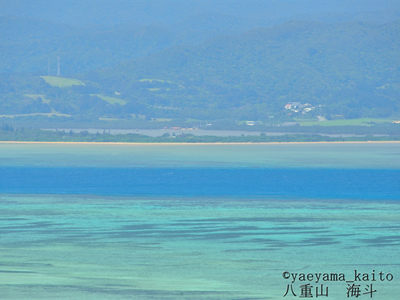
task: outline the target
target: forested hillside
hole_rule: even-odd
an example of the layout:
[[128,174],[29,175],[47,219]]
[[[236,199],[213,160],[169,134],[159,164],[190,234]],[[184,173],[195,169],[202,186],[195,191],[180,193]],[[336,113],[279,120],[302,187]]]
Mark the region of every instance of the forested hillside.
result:
[[[39,9],[33,9],[31,18],[21,11],[18,16],[0,16],[0,117],[7,118],[47,121],[96,122],[123,120],[182,123],[187,122],[234,124],[242,123],[279,125],[285,123],[300,123],[361,118],[400,119],[400,21],[384,22],[385,18],[392,20],[399,16],[398,11],[369,13],[358,11],[343,13],[311,13],[311,9],[299,10],[298,20],[279,23],[279,17],[263,20],[262,16],[271,16],[278,7],[271,4],[271,11],[266,12],[266,6],[256,4],[239,12],[239,1],[223,12],[223,1],[207,13],[208,4],[190,2],[174,13],[180,18],[166,17],[155,23],[160,11],[149,6],[140,8],[149,15],[139,16],[133,4],[119,20],[111,16],[101,19],[105,12],[94,10],[91,16],[97,22],[84,24],[79,16],[89,9],[86,3],[75,17],[57,11],[50,4],[49,9],[54,14],[46,20]],[[283,20],[296,12],[290,10],[280,16]],[[358,19],[372,20],[377,22],[354,21]],[[61,22],[54,22],[54,16],[58,16]],[[4,7],[0,5],[4,12],[12,9]],[[72,8],[77,2],[70,2]]]
[[60,58],[61,75],[69,76],[115,65],[124,61],[153,54],[161,50],[174,46],[200,43],[209,38],[224,34],[235,34],[243,32],[256,25],[244,19],[221,13],[209,13],[192,16],[167,25],[159,23],[144,25],[131,20],[127,22],[111,26],[102,25],[80,26],[61,24],[33,18],[6,16],[0,16],[0,52],[2,56],[0,63],[0,72],[25,73],[29,72],[44,75],[57,75],[57,58]]
[[314,112],[331,118],[336,116],[345,118],[368,117],[389,117],[397,114],[400,103],[399,93],[400,65],[400,22],[393,22],[381,25],[372,23],[352,22],[335,24],[301,21],[292,21],[276,26],[252,30],[238,36],[224,36],[209,40],[197,46],[186,46],[176,47],[102,71],[89,73],[83,78],[98,83],[109,91],[115,91],[119,93],[131,103],[138,103],[154,109],[150,112],[156,116],[215,118],[227,117],[237,119],[245,119],[262,120],[274,115],[286,113],[284,109],[285,104],[292,102],[308,103],[314,107]]

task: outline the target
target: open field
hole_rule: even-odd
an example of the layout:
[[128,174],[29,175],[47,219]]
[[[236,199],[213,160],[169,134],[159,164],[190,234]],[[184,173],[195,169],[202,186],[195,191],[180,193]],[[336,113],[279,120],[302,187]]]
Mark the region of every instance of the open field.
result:
[[168,122],[172,120],[173,119],[163,118],[155,118],[155,121],[158,122]]
[[311,126],[315,125],[324,126],[369,126],[373,125],[377,123],[391,123],[394,121],[389,119],[366,118],[360,118],[358,119],[348,119],[334,120],[319,122],[321,121],[304,121],[298,120],[298,123],[303,126]]
[[35,99],[35,100],[40,97],[41,98],[43,103],[50,103],[51,100],[47,99],[46,96],[47,95],[39,94],[23,94],[27,97]]
[[109,118],[103,117],[105,118],[99,118],[100,121],[121,121],[124,119],[113,118]]
[[52,86],[56,86],[61,88],[74,86],[75,85],[85,85],[83,82],[77,79],[67,78],[63,77],[51,76],[39,76],[42,78],[49,84]]
[[[149,83],[156,82],[164,83],[167,82],[165,83],[176,84],[173,82],[168,80],[152,79],[148,79],[144,78],[137,81],[142,82],[151,82]],[[181,88],[183,88],[185,87],[179,84],[177,85]]]
[[124,100],[119,98],[109,96],[105,96],[100,94],[92,94],[92,96],[96,96],[105,101],[106,101],[111,104],[117,104],[124,105],[128,102]]

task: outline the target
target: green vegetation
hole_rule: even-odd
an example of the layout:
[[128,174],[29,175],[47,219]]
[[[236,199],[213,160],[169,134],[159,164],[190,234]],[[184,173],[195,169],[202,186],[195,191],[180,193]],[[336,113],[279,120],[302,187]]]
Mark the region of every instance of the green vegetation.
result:
[[[163,83],[176,84],[173,82],[168,80],[152,79],[148,79],[142,78],[144,79],[139,79],[138,82],[142,82],[157,83],[157,82],[159,83]],[[152,89],[148,89],[151,90],[159,90],[159,88],[154,88]],[[180,88],[184,88],[184,86],[180,85],[179,86]]]
[[376,124],[387,123],[391,123],[394,121],[390,119],[386,119],[364,118],[358,118],[356,119],[340,119],[336,120],[320,121],[307,121],[295,120],[302,126],[317,126],[315,125],[322,126],[371,126]]
[[[78,34],[75,28],[60,25],[52,28],[50,36],[45,29],[47,23],[7,19],[5,24],[14,24],[14,29],[23,34],[19,26],[26,27],[30,35],[16,36],[10,28],[1,28],[5,38],[0,41],[0,51],[5,58],[0,64],[0,93],[0,116],[13,116],[13,121],[32,121],[29,125],[60,122],[61,127],[66,120],[85,125],[102,123],[99,128],[115,124],[146,126],[175,126],[247,130],[278,131],[281,124],[287,132],[323,132],[333,130],[340,132],[350,130],[357,132],[356,126],[382,130],[381,124],[400,119],[400,21],[381,24],[354,22],[328,24],[308,21],[292,21],[274,26],[246,31],[238,35],[219,36],[202,43],[185,43],[187,36],[176,36],[176,32],[170,33],[159,27],[115,28],[106,31],[87,28]],[[39,76],[39,74],[54,74],[58,56],[62,70],[72,78],[52,76]],[[34,70],[34,73],[13,73],[15,70]],[[298,103],[299,109],[284,106],[291,103]],[[19,58],[25,64],[14,68]],[[24,40],[31,41],[24,49]],[[37,30],[30,30],[34,22]],[[286,127],[298,123],[302,126]],[[177,46],[180,42],[187,46]]]
[[150,82],[150,83],[154,82],[158,82],[165,83],[163,82],[173,83],[170,81],[165,80],[153,79],[141,79],[137,81],[142,82]]
[[67,78],[63,77],[51,76],[39,76],[42,78],[49,84],[52,86],[54,86],[62,88],[70,87],[76,85],[84,85],[84,83],[78,79]]
[[103,133],[90,134],[86,130],[79,133],[60,131],[46,131],[38,129],[19,128],[15,129],[10,125],[4,123],[0,131],[0,141],[38,141],[71,142],[127,142],[150,143],[233,143],[244,142],[262,143],[271,142],[324,142],[347,141],[400,141],[400,135],[384,136],[377,136],[367,135],[359,137],[332,137],[313,134],[289,134],[277,136],[269,136],[262,134],[255,136],[230,136],[226,137],[212,136],[197,136],[190,134],[184,133],[176,135],[171,135],[167,133],[159,137],[152,137],[136,134],[121,134],[111,135],[104,130]]
[[111,104],[117,104],[124,105],[128,102],[119,98],[108,96],[103,95],[99,94],[92,94],[92,96],[96,96],[105,101],[106,101]]
[[40,96],[42,103],[50,103],[50,100],[48,99],[46,99],[46,95],[40,94],[23,94],[26,96],[36,100],[36,98],[37,100]]
[[[138,101],[142,106],[136,113],[165,118],[189,118],[205,120],[230,119],[234,122],[245,120],[269,122],[271,116],[282,123],[300,117],[303,111],[296,112],[285,110],[285,105],[291,102],[308,103],[314,108],[305,113],[308,118],[322,116],[329,120],[335,119],[339,114],[345,119],[380,118],[400,118],[399,86],[400,74],[400,21],[380,25],[360,22],[332,24],[301,21],[290,21],[276,26],[251,30],[241,35],[221,37],[199,45],[176,47],[102,71],[88,73],[83,78],[97,83],[105,89],[120,92],[122,98],[131,101]],[[361,35],[369,38],[360,38]]]

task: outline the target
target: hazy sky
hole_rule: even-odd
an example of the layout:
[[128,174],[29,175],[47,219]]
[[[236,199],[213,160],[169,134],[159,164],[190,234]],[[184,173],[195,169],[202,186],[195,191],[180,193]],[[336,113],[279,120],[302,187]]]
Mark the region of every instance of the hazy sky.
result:
[[137,1],[131,0],[24,0],[0,0],[0,15],[9,15],[40,18],[68,24],[82,24],[89,23],[109,25],[127,22],[134,22],[146,24],[158,22],[175,22],[193,15],[211,12],[224,13],[246,18],[270,19],[288,19],[295,15],[302,14],[331,13],[356,13],[364,11],[384,10],[398,10],[400,6],[400,0],[215,0],[211,1],[199,0],[143,0]]

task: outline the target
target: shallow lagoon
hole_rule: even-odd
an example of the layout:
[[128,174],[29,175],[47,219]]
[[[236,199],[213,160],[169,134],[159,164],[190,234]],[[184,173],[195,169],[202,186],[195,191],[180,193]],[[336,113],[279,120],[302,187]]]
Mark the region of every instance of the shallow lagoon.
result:
[[128,168],[141,167],[181,167],[198,168],[209,167],[220,168],[227,167],[300,168],[356,168],[365,169],[369,168],[388,169],[400,169],[400,143],[318,143],[260,144],[242,144],[238,145],[224,144],[208,145],[186,144],[177,145],[145,144],[138,145],[126,144],[112,144],[100,145],[96,144],[50,143],[29,144],[11,143],[0,143],[0,162],[1,166],[86,167],[123,167]]
[[[400,144],[238,145],[138,146],[124,145],[25,145],[9,144],[0,146],[2,183],[15,171],[22,183],[29,186],[29,177],[20,172],[21,168],[39,169],[54,168],[61,173],[67,168],[84,168],[88,171],[128,169],[143,170],[165,167],[189,172],[204,168],[218,172],[224,169],[247,172],[253,170],[315,170],[315,177],[311,181],[321,180],[318,172],[359,171],[359,181],[364,181],[372,171],[390,178],[392,188],[389,199],[376,199],[367,195],[347,193],[347,198],[333,198],[337,186],[324,179],[320,182],[332,190],[321,196],[305,197],[307,189],[299,189],[295,194],[238,196],[232,195],[196,195],[196,190],[183,194],[177,189],[164,196],[69,194],[55,187],[55,194],[43,193],[47,186],[42,182],[35,194],[22,194],[15,190],[4,192],[8,188],[3,184],[3,192],[0,196],[0,293],[4,299],[282,299],[290,282],[281,276],[284,271],[299,273],[344,273],[347,280],[351,280],[355,269],[362,273],[381,272],[394,274],[393,281],[373,281],[373,299],[390,299],[399,293],[400,263],[400,238],[398,233],[400,228],[400,184],[396,186],[396,175],[400,168]],[[330,290],[327,299],[345,299],[348,286],[346,282],[313,282],[313,296],[321,283]],[[274,188],[283,190],[297,178],[292,178],[291,182],[279,181]],[[301,284],[310,283],[297,281],[291,285],[299,298]],[[222,179],[214,188],[219,189],[227,183]],[[359,287],[366,294],[366,283],[362,282]],[[296,298],[289,292],[285,299]],[[160,186],[156,185],[148,189],[159,190]],[[379,184],[373,190],[378,194]],[[333,183],[342,181],[332,178]]]

